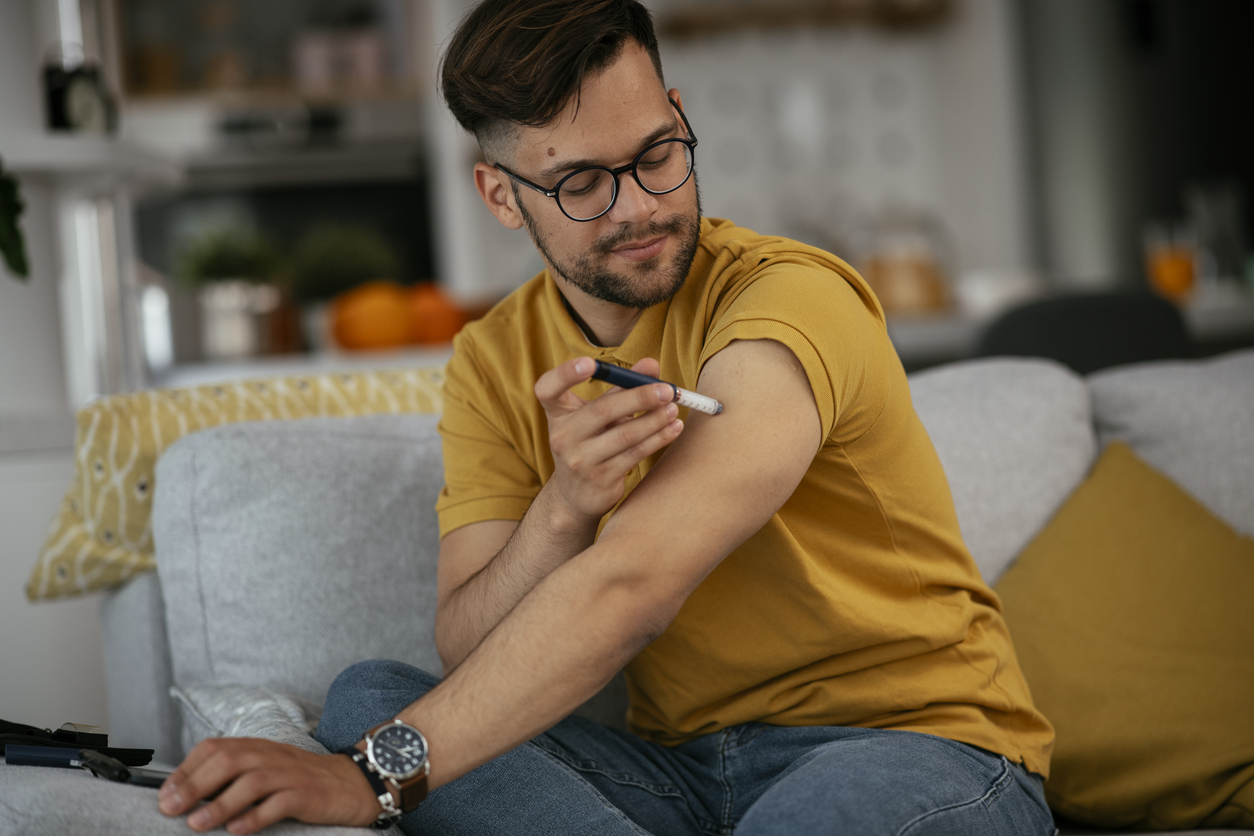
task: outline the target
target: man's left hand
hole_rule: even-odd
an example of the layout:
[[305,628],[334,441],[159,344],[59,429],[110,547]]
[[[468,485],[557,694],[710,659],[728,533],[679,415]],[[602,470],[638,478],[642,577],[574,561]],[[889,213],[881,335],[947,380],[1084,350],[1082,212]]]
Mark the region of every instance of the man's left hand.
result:
[[188,826],[195,831],[206,831],[225,824],[232,834],[249,834],[287,817],[314,824],[368,825],[376,819],[381,808],[371,786],[356,764],[345,755],[317,755],[286,744],[251,738],[213,738],[198,744],[160,788],[159,805],[162,812],[173,817],[193,809],[202,799],[213,799],[187,817]]

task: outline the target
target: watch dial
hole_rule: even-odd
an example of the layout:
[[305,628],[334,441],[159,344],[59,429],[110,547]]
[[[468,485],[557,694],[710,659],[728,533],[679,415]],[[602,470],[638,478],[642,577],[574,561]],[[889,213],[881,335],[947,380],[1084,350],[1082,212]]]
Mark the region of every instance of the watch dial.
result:
[[412,728],[400,725],[391,725],[376,734],[371,745],[374,763],[382,771],[401,778],[408,778],[422,769],[427,762],[427,749],[425,739]]

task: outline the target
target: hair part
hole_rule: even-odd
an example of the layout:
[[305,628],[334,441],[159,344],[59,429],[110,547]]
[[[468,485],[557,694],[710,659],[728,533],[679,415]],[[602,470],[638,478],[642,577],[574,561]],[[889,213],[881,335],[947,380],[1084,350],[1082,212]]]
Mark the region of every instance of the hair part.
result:
[[498,159],[518,135],[518,126],[539,127],[552,123],[573,99],[577,111],[583,79],[604,70],[620,56],[627,41],[638,43],[649,54],[660,81],[663,77],[660,55],[651,15],[637,0],[484,0],[466,16],[453,36],[441,60],[439,76],[444,100],[461,126],[475,136],[488,159]]

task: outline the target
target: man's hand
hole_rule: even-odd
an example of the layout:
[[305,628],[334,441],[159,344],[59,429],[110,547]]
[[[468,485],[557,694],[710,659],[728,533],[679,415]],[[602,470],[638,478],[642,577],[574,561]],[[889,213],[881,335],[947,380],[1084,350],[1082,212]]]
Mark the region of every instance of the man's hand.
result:
[[[546,413],[555,468],[552,480],[568,508],[587,520],[598,520],[622,499],[625,475],[639,463],[675,440],[683,430],[683,422],[678,420],[671,387],[661,384],[625,389],[615,388],[593,401],[586,401],[569,391],[573,386],[589,380],[595,368],[594,360],[585,357],[566,362],[539,377],[534,390]],[[633,370],[655,377],[661,372],[657,361],[648,357],[633,366]]]
[[378,817],[381,807],[367,779],[346,755],[316,755],[289,745],[259,739],[243,738],[214,738],[199,743],[161,787],[158,807],[170,817],[192,810],[199,801],[217,796],[187,817],[190,829],[203,832],[225,824],[232,834],[248,834],[288,817],[312,824],[368,825]]

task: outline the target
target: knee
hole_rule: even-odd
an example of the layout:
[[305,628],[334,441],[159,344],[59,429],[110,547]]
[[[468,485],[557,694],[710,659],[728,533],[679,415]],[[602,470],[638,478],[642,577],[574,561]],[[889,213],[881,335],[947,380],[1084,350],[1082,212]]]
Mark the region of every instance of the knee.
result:
[[402,690],[408,692],[417,691],[418,696],[425,693],[439,683],[439,678],[420,669],[399,661],[384,659],[372,659],[355,663],[342,671],[333,681],[328,692],[327,703],[329,704],[341,694],[350,695],[351,700],[364,692],[374,692]]
[[331,751],[356,742],[366,730],[393,717],[411,703],[425,694],[439,682],[439,678],[407,664],[390,660],[367,660],[348,667],[335,678],[328,692],[315,737]]

